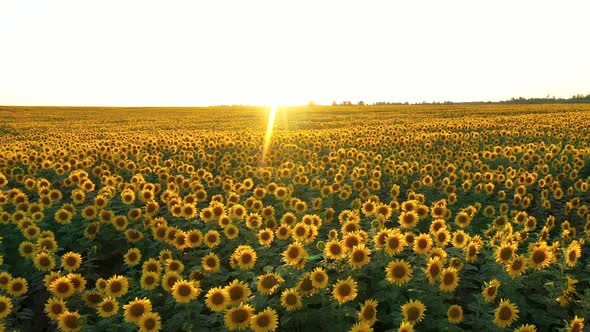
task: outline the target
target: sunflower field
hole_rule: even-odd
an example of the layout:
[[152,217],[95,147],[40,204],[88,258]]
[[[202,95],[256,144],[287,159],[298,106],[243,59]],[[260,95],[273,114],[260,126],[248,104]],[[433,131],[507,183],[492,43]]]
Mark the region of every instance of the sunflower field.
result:
[[252,107],[169,108],[0,108],[0,331],[407,331],[589,331],[590,299],[590,105],[569,105],[439,105],[279,107],[275,109]]

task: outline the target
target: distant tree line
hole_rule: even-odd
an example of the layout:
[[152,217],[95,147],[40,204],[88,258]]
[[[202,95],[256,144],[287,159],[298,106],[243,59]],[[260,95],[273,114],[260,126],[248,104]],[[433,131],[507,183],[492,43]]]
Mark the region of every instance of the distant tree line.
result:
[[[447,101],[441,102],[435,101],[429,102],[425,101],[411,104],[418,105],[416,104],[434,105],[443,105],[466,104],[535,104],[558,103],[590,103],[590,94],[585,95],[581,94],[576,94],[569,98],[557,98],[554,96],[547,96],[543,98],[534,98],[514,97],[508,100],[496,101],[495,102],[489,101],[482,101],[460,102]],[[355,105],[362,106],[367,105],[363,100],[356,103],[349,101],[343,101],[341,102],[333,101],[332,106],[351,106]],[[410,103],[406,102],[392,102],[381,101],[371,104],[374,105],[409,105]]]
[[590,103],[590,94],[587,95],[577,94],[569,98],[556,98],[555,96],[551,97],[548,96],[544,98],[526,98],[520,97],[516,98],[512,98],[509,100],[504,101],[500,101],[499,103],[506,104],[533,104],[556,103]]

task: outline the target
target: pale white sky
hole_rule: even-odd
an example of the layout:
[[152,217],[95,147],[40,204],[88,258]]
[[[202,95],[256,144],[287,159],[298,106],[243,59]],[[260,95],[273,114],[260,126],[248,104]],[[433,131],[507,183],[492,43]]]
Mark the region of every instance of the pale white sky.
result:
[[313,99],[320,104],[336,101],[458,101],[507,99],[514,96],[543,97],[549,94],[565,98],[577,93],[590,93],[590,1],[550,1],[538,0],[484,1],[471,0],[451,1],[306,1],[244,1],[169,1],[0,0],[0,105],[140,105],[301,104]]

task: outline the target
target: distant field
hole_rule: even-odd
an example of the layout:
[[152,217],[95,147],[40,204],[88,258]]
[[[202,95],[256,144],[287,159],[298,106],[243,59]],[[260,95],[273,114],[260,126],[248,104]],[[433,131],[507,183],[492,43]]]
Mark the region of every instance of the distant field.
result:
[[258,331],[559,331],[584,331],[585,317],[590,317],[590,104],[542,105],[439,105],[278,107],[270,125],[268,107],[138,108],[0,107],[0,309],[0,318],[5,328],[26,331],[60,330],[65,331],[217,331],[247,329]]

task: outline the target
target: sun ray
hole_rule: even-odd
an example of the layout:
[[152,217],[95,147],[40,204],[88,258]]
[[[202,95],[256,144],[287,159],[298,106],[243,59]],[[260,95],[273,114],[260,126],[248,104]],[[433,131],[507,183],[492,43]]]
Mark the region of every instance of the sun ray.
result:
[[265,165],[266,161],[267,155],[269,151],[272,135],[275,120],[276,110],[276,105],[272,105],[270,111],[267,125],[263,146],[263,148],[261,161],[262,165]]

